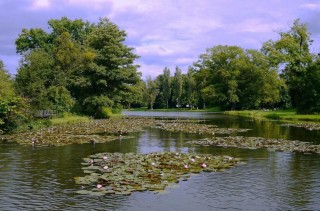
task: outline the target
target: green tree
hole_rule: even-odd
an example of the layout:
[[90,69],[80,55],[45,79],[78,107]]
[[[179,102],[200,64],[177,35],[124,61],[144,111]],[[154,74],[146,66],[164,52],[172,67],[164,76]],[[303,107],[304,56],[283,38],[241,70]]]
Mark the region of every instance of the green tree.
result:
[[169,100],[171,97],[171,82],[170,69],[166,67],[165,68],[163,71],[163,93],[164,99],[166,103],[166,107],[168,110],[169,106]]
[[120,94],[123,92],[130,92],[130,86],[137,84],[140,80],[140,74],[137,70],[138,66],[133,63],[139,57],[132,52],[133,49],[125,45],[124,43],[126,35],[125,31],[119,29],[117,25],[114,24],[107,19],[103,18],[97,25],[95,25],[86,42],[88,46],[95,52],[94,64],[90,66],[90,73],[91,71],[90,81],[91,85],[88,90],[91,95],[101,96],[113,105],[118,106],[125,100],[125,95]]
[[50,103],[49,102],[47,96],[47,88],[52,85],[54,80],[55,76],[51,74],[51,70],[52,70],[54,66],[54,62],[50,54],[41,49],[36,49],[29,52],[25,55],[24,60],[21,61],[20,67],[16,76],[16,87],[19,92],[23,97],[27,98],[31,106],[35,109],[48,109]]
[[[16,42],[16,51],[22,55],[21,64],[17,76],[17,86],[19,91],[30,100],[35,109],[45,109],[52,108],[60,110],[63,109],[69,110],[74,104],[74,110],[83,113],[94,116],[96,115],[101,116],[98,111],[106,110],[105,107],[110,107],[119,108],[123,105],[127,105],[131,103],[134,98],[130,98],[138,92],[135,87],[140,81],[140,74],[137,70],[138,66],[134,64],[135,59],[139,57],[132,52],[133,49],[124,44],[126,33],[104,17],[96,24],[91,24],[80,19],[72,20],[65,17],[59,19],[53,19],[48,22],[51,33],[47,33],[41,29],[23,29]],[[64,96],[57,96],[60,94]]]
[[190,68],[189,66],[187,74],[185,76],[185,84],[186,84],[185,88],[186,98],[186,102],[190,107],[192,109],[196,102],[196,82],[194,76],[194,70],[191,66]]
[[25,101],[19,96],[15,93],[14,86],[13,82],[10,76],[4,68],[4,63],[0,60],[0,134],[3,133],[8,132],[14,129],[24,122],[28,121],[27,105]]
[[148,109],[149,107],[152,111],[153,110],[153,106],[157,96],[159,92],[158,85],[156,82],[156,80],[152,80],[152,79],[149,75],[146,80],[145,98],[147,103],[148,103]]
[[181,104],[182,88],[183,82],[181,70],[179,67],[176,67],[176,69],[174,75],[172,86],[172,91],[173,99],[176,104],[177,107],[181,107],[181,106],[180,102]]
[[306,77],[308,69],[309,64],[311,64],[313,56],[310,52],[309,48],[312,43],[310,36],[310,34],[307,29],[307,25],[302,23],[297,18],[288,32],[279,32],[280,39],[274,41],[270,40],[263,44],[262,51],[270,58],[270,63],[281,69],[282,74],[281,75],[285,81],[287,86],[288,86],[293,105],[298,107],[298,112],[305,112],[301,110],[300,111],[302,100],[306,98],[303,88],[308,79]]
[[320,60],[319,55],[317,59],[317,60],[311,63],[307,68],[306,74],[305,77],[305,82],[301,88],[303,93],[301,97],[301,101],[298,106],[298,111],[301,113],[320,113]]
[[237,80],[239,85],[239,107],[242,109],[256,109],[260,107],[271,107],[280,101],[280,88],[285,85],[279,77],[275,68],[272,68],[269,64],[268,59],[265,55],[258,51],[254,50],[246,50],[246,60],[243,61],[242,67],[240,70],[241,72]]
[[203,96],[209,100],[214,101],[215,104],[219,104],[223,109],[235,109],[238,101],[239,103],[239,97],[237,92],[238,88],[237,77],[239,76],[242,63],[243,59],[245,56],[244,50],[242,48],[235,46],[222,46],[220,45],[215,47],[207,49],[205,54],[200,55],[200,60],[196,66],[200,68],[200,72],[201,71],[207,72],[207,74],[202,74],[203,77],[207,77],[204,87],[201,91]]
[[276,69],[272,66],[270,64],[267,57],[259,51],[253,50],[245,50],[236,46],[217,46],[210,49],[208,49],[206,53],[201,55],[199,62],[194,65],[199,71],[194,75],[200,89],[201,96],[204,102],[209,102],[213,105],[219,105],[223,109],[255,109],[261,107],[267,106],[271,107],[280,100],[280,87],[284,84],[279,78]]

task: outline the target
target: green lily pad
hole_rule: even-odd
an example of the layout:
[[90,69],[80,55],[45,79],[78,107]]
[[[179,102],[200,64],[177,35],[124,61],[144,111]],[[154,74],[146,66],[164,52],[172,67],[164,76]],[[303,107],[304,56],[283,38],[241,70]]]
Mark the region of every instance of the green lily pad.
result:
[[[92,192],[100,192],[104,194],[121,194],[126,195],[130,192],[139,191],[159,191],[163,190],[173,183],[177,183],[181,180],[187,180],[191,174],[198,173],[205,171],[209,172],[216,171],[223,171],[223,170],[234,166],[240,163],[240,159],[233,158],[228,156],[222,156],[202,155],[167,152],[157,152],[159,153],[141,154],[137,154],[129,153],[125,154],[119,153],[101,153],[90,156],[90,159],[95,159],[91,166],[83,167],[84,173],[88,173],[85,177],[78,177],[74,179],[77,184],[96,186],[97,183],[103,187],[100,188],[93,188]],[[103,166],[113,167],[108,169],[108,173],[103,171]],[[100,169],[99,173],[89,173],[98,169]],[[101,159],[101,157],[108,157],[108,159]],[[88,157],[83,159],[88,162]]]

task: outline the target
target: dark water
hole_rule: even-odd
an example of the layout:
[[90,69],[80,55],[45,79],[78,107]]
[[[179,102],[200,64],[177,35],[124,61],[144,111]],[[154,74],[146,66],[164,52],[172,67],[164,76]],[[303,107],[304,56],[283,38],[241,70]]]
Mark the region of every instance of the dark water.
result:
[[[104,144],[89,144],[42,148],[22,147],[15,144],[0,144],[0,210],[140,210],[272,210],[320,210],[320,155],[310,155],[280,152],[270,152],[266,150],[254,150],[230,149],[211,147],[195,147],[185,143],[189,140],[201,139],[202,135],[194,134],[175,133],[162,131],[156,129],[147,129],[141,132],[132,134],[133,138]],[[100,152],[126,152],[147,153],[156,151],[170,151],[208,153],[216,155],[228,155],[242,158],[246,164],[221,173],[202,173],[192,177],[187,181],[182,181],[174,187],[169,187],[166,194],[155,194],[151,192],[136,192],[129,196],[106,195],[101,197],[78,195],[73,193],[81,188],[74,183],[73,177],[82,176],[81,164],[81,158]],[[307,130],[300,128],[286,127],[277,122],[256,121],[237,117],[231,117],[210,113],[152,113],[151,116],[166,116],[172,118],[191,118],[205,120],[205,124],[215,124],[221,127],[248,128],[253,129],[246,133],[233,135],[258,136],[272,138],[292,139],[320,144],[320,132]],[[139,113],[130,113],[136,115]]]

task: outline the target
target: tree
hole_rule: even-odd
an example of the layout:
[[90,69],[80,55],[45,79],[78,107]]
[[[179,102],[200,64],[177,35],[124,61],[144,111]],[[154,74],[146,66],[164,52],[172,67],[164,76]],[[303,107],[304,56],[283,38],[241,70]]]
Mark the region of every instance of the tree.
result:
[[87,45],[92,49],[95,55],[94,61],[94,65],[91,65],[91,73],[90,80],[91,86],[87,87],[90,95],[103,96],[103,98],[107,100],[109,105],[119,106],[125,99],[121,92],[127,92],[131,90],[129,87],[138,83],[140,79],[140,74],[137,70],[138,66],[133,63],[139,57],[132,52],[133,49],[125,45],[124,43],[126,35],[125,31],[119,29],[117,25],[114,24],[107,19],[103,18],[100,21],[93,29],[86,41]]
[[4,63],[0,59],[0,134],[11,131],[17,127],[24,122],[28,121],[27,105],[25,101],[19,96],[15,93],[14,86],[13,82],[10,76],[4,68]]
[[180,102],[181,104],[182,87],[182,82],[183,84],[181,69],[178,67],[176,67],[176,68],[173,80],[172,89],[173,94],[173,98],[178,108],[181,107]]
[[149,75],[146,80],[146,87],[145,94],[145,98],[148,104],[148,107],[152,110],[153,110],[153,106],[156,98],[159,92],[158,87],[158,85],[155,80],[152,80],[152,79]]
[[299,108],[301,108],[300,103],[302,103],[302,99],[305,99],[303,88],[308,79],[306,77],[309,64],[312,63],[313,56],[310,52],[309,47],[312,43],[312,40],[310,38],[310,34],[307,29],[307,25],[302,23],[297,18],[288,32],[279,32],[280,39],[275,41],[270,40],[263,44],[262,51],[269,57],[270,63],[274,65],[280,69],[282,65],[283,67],[281,75],[289,89],[289,91],[292,101],[293,106],[297,106],[298,107],[298,112],[302,112]]
[[166,67],[165,68],[163,71],[163,79],[162,77],[163,83],[163,96],[166,103],[166,107],[168,110],[169,106],[169,100],[171,96],[171,82],[170,69]]
[[40,29],[23,29],[16,41],[16,51],[22,55],[22,57],[16,79],[16,87],[21,94],[28,99],[34,109],[49,109],[56,110],[61,112],[70,110],[74,106],[74,101],[69,90],[72,83],[71,78],[77,70],[79,70],[85,61],[83,50],[84,46],[80,46],[81,40],[77,34],[81,33],[87,25],[81,20],[72,21],[64,17],[60,20],[50,20],[48,23],[52,30],[50,34]]
[[183,90],[182,94],[183,96],[182,98],[185,104],[189,106],[192,109],[196,103],[196,83],[194,75],[195,70],[191,67],[189,67],[188,70],[187,74],[184,74],[183,77]]
[[271,107],[280,101],[280,88],[284,85],[283,80],[280,79],[275,68],[271,67],[268,62],[268,58],[260,52],[255,50],[245,50],[246,57],[242,65],[241,72],[237,80],[239,85],[239,108],[244,109],[256,109],[260,107]]
[[[22,55],[21,64],[17,76],[17,85],[18,89],[24,96],[28,97],[35,109],[57,109],[62,112],[64,110],[68,111],[73,107],[75,111],[94,116],[96,115],[101,116],[97,111],[102,111],[104,107],[108,107],[119,108],[123,105],[127,105],[131,103],[133,99],[129,100],[129,96],[136,94],[135,86],[140,82],[140,74],[137,70],[138,66],[133,63],[139,57],[132,52],[133,49],[124,44],[126,33],[106,18],[101,18],[97,24],[91,24],[80,19],[72,20],[65,17],[59,19],[52,19],[48,22],[51,32],[47,33],[41,29],[23,29],[16,42],[16,48],[18,53]],[[58,96],[57,93],[64,96]]]
[[237,94],[238,86],[236,79],[240,73],[240,69],[242,64],[242,61],[245,55],[243,49],[239,47],[235,46],[223,46],[219,45],[212,48],[207,49],[205,54],[200,55],[200,59],[196,65],[202,71],[207,72],[207,74],[200,74],[204,77],[207,77],[206,82],[203,87],[204,87],[201,91],[203,96],[206,96],[207,100],[214,101],[215,104],[219,104],[224,109],[236,109],[236,103],[239,102],[238,92]]
[[309,64],[307,68],[303,86],[301,87],[302,91],[301,101],[298,105],[298,111],[301,113],[320,113],[320,60],[319,55],[317,59],[317,60]]
[[215,46],[200,56],[200,60],[194,65],[197,70],[195,78],[201,91],[200,90],[201,96],[204,102],[209,102],[213,105],[219,105],[221,109],[255,109],[260,107],[269,106],[271,107],[280,100],[279,93],[280,88],[283,84],[279,78],[275,68],[271,66],[266,56],[259,51],[251,50],[245,50],[236,46]]

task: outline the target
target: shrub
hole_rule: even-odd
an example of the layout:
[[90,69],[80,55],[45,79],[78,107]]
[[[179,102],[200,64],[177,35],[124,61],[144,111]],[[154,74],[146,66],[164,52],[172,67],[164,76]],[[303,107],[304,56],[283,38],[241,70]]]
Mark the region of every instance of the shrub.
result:
[[95,118],[100,119],[107,119],[111,117],[112,115],[112,109],[108,107],[101,107],[97,112]]

